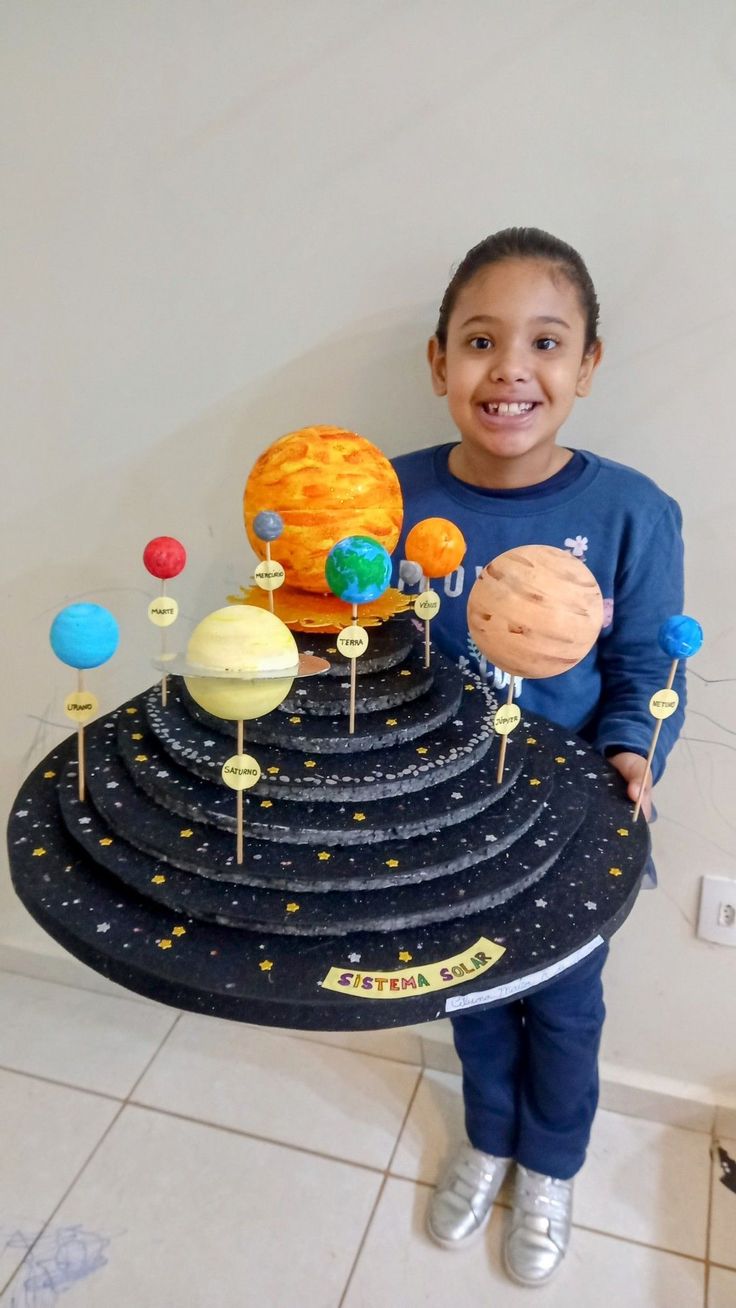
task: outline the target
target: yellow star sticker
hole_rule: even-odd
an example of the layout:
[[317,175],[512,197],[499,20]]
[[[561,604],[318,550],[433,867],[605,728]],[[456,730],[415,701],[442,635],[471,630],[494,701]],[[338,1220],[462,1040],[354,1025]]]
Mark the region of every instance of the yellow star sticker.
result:
[[277,775],[280,770],[278,766],[272,766],[267,769],[268,775]]
[[48,770],[43,773],[45,779],[50,779],[56,777],[56,772],[52,770]]
[[316,767],[316,762],[313,760],[306,760],[304,763],[304,767],[310,769]]
[[629,830],[626,828],[620,827],[622,828],[617,829],[617,834],[623,837],[627,837],[629,834]]
[[395,868],[399,866],[399,860],[391,858],[385,861],[385,865],[390,868]]
[[165,875],[157,874],[151,878],[151,883],[158,885],[165,883],[166,879]]
[[46,855],[46,849],[43,847],[38,847],[33,850],[32,857],[40,857]]
[[180,937],[186,934],[186,928],[180,925],[176,925],[172,930],[172,936]]
[[406,669],[402,669],[400,673],[401,676],[407,677],[412,675],[411,670]]
[[267,799],[261,801],[261,808],[269,808],[273,806],[272,801]]
[[416,752],[420,755],[424,755],[428,753],[427,747],[417,747]]
[[273,962],[269,960],[264,960],[259,963],[259,969],[265,972],[270,971],[273,967]]
[[613,867],[609,869],[609,874],[617,877],[622,875],[622,870],[617,867]]
[[148,761],[148,756],[144,754],[139,754],[135,756],[135,761],[140,763]]
[[193,835],[193,830],[188,828],[180,830],[180,837],[185,838],[191,838]]
[[539,786],[541,783],[539,779],[533,778],[529,781],[530,786]]
[[301,723],[301,717],[297,716],[293,716],[288,719],[291,724],[297,725]]
[[394,718],[390,718],[386,720],[386,725],[392,726],[396,726],[398,721]]
[[562,764],[566,762],[566,758],[563,756],[556,756],[555,758],[555,762],[559,764]]
[[99,844],[106,847],[111,845],[113,842],[112,838],[108,837],[99,839]]
[[126,708],[126,713],[129,715],[135,715],[137,711],[136,708],[131,706],[131,707]]
[[290,913],[294,913],[300,910],[300,906],[297,902],[291,902],[286,905],[286,911]]
[[470,692],[474,691],[475,687],[472,683],[466,683],[464,686],[464,690]]
[[143,734],[139,732],[131,733],[131,740],[135,741],[139,741],[143,739]]
[[410,952],[406,950],[401,950],[398,955],[399,960],[403,962],[407,962],[411,961],[413,956]]
[[531,736],[527,737],[527,744],[531,745],[535,745],[537,744],[537,740],[534,736]]
[[326,851],[320,851],[317,856],[320,861],[328,861],[331,857],[331,853]]
[[172,946],[172,942],[169,938],[164,938],[156,942],[159,948],[163,950],[170,949]]
[[356,812],[353,816],[353,821],[361,822],[365,820],[365,814],[361,812]]
[[337,647],[328,647],[326,651],[326,652],[331,654],[335,654],[338,652]]

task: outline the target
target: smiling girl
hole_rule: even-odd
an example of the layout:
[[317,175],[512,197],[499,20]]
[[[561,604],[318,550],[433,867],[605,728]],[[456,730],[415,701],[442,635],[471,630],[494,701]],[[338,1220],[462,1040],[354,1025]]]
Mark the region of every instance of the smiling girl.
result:
[[[500,688],[508,679],[501,669],[488,667],[468,638],[466,600],[479,571],[497,555],[520,545],[545,544],[568,550],[591,568],[604,596],[604,625],[591,654],[564,676],[516,683],[521,707],[564,725],[592,742],[625,779],[631,800],[638,799],[651,732],[650,688],[665,681],[669,665],[656,640],[660,623],[682,609],[683,570],[680,511],[677,504],[644,475],[600,456],[558,444],[559,433],[577,398],[587,396],[604,350],[598,335],[598,301],[584,261],[572,247],[536,228],[511,228],[489,237],[466,254],[446,290],[428,352],[433,389],[446,400],[460,439],[395,459],[405,499],[404,535],[425,517],[446,517],[460,526],[468,546],[464,564],[446,583],[442,606],[432,628],[437,644],[464,666],[475,664]],[[445,1248],[463,1248],[483,1230],[506,1173],[515,1164],[514,1204],[504,1243],[504,1263],[512,1278],[526,1285],[544,1284],[560,1265],[570,1237],[573,1178],[583,1163],[598,1099],[597,1057],[604,1014],[601,973],[608,946],[604,945],[527,997],[453,1018],[455,1043],[462,1063],[467,1140],[450,1162],[429,1206],[430,1235]],[[680,710],[664,723],[652,771],[656,782],[682,725],[685,676],[679,673]],[[651,816],[651,780],[644,788],[643,812]]]

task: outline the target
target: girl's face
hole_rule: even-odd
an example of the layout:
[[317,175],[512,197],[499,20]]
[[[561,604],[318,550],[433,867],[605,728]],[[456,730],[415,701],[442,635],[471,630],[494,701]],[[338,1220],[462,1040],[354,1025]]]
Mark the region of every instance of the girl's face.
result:
[[488,469],[490,473],[511,461],[518,484],[540,480],[554,471],[556,435],[570,412],[576,396],[587,395],[603,349],[600,344],[584,355],[585,320],[576,289],[559,271],[539,259],[510,259],[482,268],[459,293],[448,323],[446,349],[433,336],[428,345],[434,393],[447,396],[450,412],[462,438],[463,466],[469,469]]

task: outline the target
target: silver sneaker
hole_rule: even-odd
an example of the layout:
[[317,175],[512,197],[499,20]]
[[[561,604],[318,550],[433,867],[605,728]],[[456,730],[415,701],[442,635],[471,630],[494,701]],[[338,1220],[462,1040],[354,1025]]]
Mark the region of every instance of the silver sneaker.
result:
[[431,1199],[427,1219],[427,1229],[433,1240],[441,1246],[451,1249],[465,1248],[478,1238],[488,1222],[493,1204],[499,1192],[512,1160],[499,1158],[483,1153],[465,1142],[450,1161]]
[[506,1270],[512,1279],[525,1286],[542,1285],[556,1272],[564,1257],[569,1241],[571,1225],[573,1181],[550,1177],[517,1165],[512,1213],[504,1244],[504,1261]]

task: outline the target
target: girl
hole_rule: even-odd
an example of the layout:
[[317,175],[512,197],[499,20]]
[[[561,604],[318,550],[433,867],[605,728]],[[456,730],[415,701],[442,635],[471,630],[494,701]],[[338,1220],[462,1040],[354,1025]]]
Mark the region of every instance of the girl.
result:
[[[460,440],[403,456],[394,461],[405,498],[404,534],[423,517],[448,517],[461,528],[468,546],[464,566],[448,588],[432,632],[438,644],[464,666],[475,661],[499,688],[509,680],[501,670],[487,667],[469,640],[465,613],[468,594],[480,569],[499,553],[524,544],[547,544],[568,550],[591,567],[604,597],[604,624],[597,645],[577,667],[560,677],[516,684],[521,707],[549,718],[588,738],[623,776],[632,802],[638,798],[652,726],[647,704],[651,688],[665,681],[669,663],[655,639],[661,621],[682,609],[681,517],[678,505],[645,476],[597,455],[558,444],[558,435],[577,397],[587,396],[604,349],[598,335],[598,302],[588,270],[576,250],[536,228],[513,228],[488,237],[466,255],[447,287],[428,354],[434,392],[445,397]],[[597,1057],[604,1014],[601,979],[605,945],[528,997],[453,1018],[455,1044],[462,1063],[467,1141],[451,1161],[431,1201],[427,1223],[432,1237],[446,1248],[461,1249],[482,1232],[507,1171],[515,1164],[514,1205],[503,1248],[507,1272],[523,1285],[542,1285],[560,1266],[570,1237],[573,1177],[583,1164],[598,1097]],[[684,673],[679,674],[680,710],[664,723],[652,771],[655,782],[680,729],[684,706]],[[644,788],[642,810],[651,816],[651,779]]]

